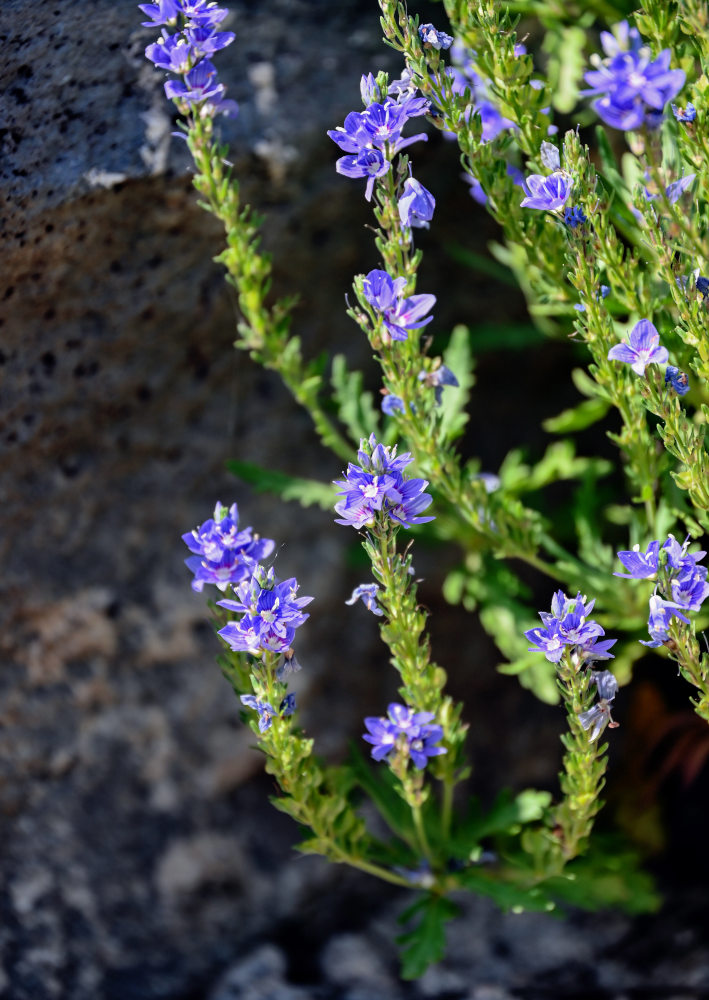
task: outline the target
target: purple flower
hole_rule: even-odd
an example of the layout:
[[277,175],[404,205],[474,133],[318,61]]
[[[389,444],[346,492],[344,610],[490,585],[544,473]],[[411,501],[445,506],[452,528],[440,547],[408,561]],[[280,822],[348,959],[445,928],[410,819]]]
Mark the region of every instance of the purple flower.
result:
[[564,649],[569,647],[578,660],[587,663],[597,659],[609,659],[614,657],[608,651],[616,640],[597,641],[598,637],[604,635],[604,630],[597,622],[587,620],[595,604],[594,599],[588,602],[579,592],[575,598],[568,598],[560,589],[553,595],[550,612],[540,612],[539,616],[543,626],[526,631],[524,635],[533,645],[529,647],[529,651],[541,651],[551,663],[559,663],[564,653]]
[[608,354],[608,359],[630,364],[633,371],[642,376],[644,375],[646,366],[651,363],[667,363],[669,355],[667,349],[661,346],[659,342],[659,335],[653,324],[648,319],[641,319],[634,327],[630,333],[628,342],[623,342],[611,348]]
[[190,71],[199,57],[193,47],[185,37],[180,34],[165,34],[158,41],[146,47],[145,52],[146,58],[151,61],[159,68],[172,73],[183,75]]
[[597,623],[593,621],[586,621],[585,616],[579,611],[573,611],[562,618],[558,623],[558,633],[568,645],[583,645],[597,637],[605,634],[603,628]]
[[228,10],[217,6],[212,0],[177,0],[187,24],[196,27],[208,27],[213,28],[227,16]]
[[353,178],[368,177],[365,193],[366,200],[371,200],[374,183],[375,179],[387,173],[391,167],[391,164],[380,150],[372,148],[362,149],[357,155],[349,155],[339,158],[336,162],[336,171],[345,176]]
[[559,148],[547,141],[542,141],[540,149],[540,159],[544,167],[551,172],[560,171],[561,167]]
[[541,175],[531,175],[527,178],[526,182],[530,195],[521,202],[521,207],[528,207],[541,210],[554,211],[563,207],[570,195],[573,182],[569,174],[562,171],[557,171],[548,176]]
[[684,192],[690,187],[697,174],[691,173],[669,184],[666,189],[666,193],[670,204],[674,204]]
[[609,653],[610,648],[618,641],[615,639],[598,641],[597,636],[593,636],[581,644],[577,646],[577,652],[581,661],[587,666],[593,662],[610,659],[614,658],[614,654]]
[[690,123],[694,121],[696,117],[696,108],[689,102],[684,110],[673,103],[672,102],[671,107],[673,114],[677,121],[685,123]]
[[587,222],[587,218],[580,206],[575,206],[571,207],[567,206],[564,210],[564,221],[571,229],[575,229],[579,226],[583,225]]
[[402,138],[402,130],[409,118],[422,114],[427,105],[426,101],[412,98],[399,102],[387,97],[383,103],[372,101],[363,112],[352,112],[347,115],[343,126],[328,131],[328,136],[349,155],[339,159],[335,167],[339,173],[353,178],[368,177],[366,197],[370,201],[375,178],[384,175],[391,167],[390,158],[402,149],[414,142],[428,139],[424,132],[408,138]]
[[291,646],[296,630],[310,615],[302,613],[301,608],[311,602],[311,597],[297,598],[298,585],[294,577],[277,584],[272,567],[267,572],[258,567],[251,579],[238,585],[235,589],[238,600],[223,600],[216,603],[228,610],[243,613],[243,617],[237,622],[230,622],[218,632],[232,650],[246,651],[255,655],[261,651],[285,652]]
[[592,681],[596,686],[597,692],[599,697],[608,701],[612,701],[618,690],[619,686],[617,680],[610,670],[604,670],[602,671],[593,671],[591,674]]
[[419,372],[417,378],[427,387],[433,387],[436,405],[441,405],[444,386],[459,387],[459,383],[454,373],[444,365],[440,364],[431,371],[423,370]]
[[665,105],[681,91],[685,78],[684,70],[670,70],[671,49],[664,50],[652,61],[649,49],[643,47],[636,29],[627,29],[627,22],[623,22],[620,41],[607,33],[601,37],[608,58],[598,64],[598,68],[585,74],[585,80],[591,87],[583,93],[599,98],[592,104],[605,124],[623,130],[639,129],[643,124],[653,127],[658,124]]
[[682,396],[689,392],[690,387],[688,375],[674,366],[668,364],[665,374],[665,384],[669,386],[677,395]]
[[654,593],[649,600],[649,613],[648,630],[651,637],[651,641],[640,640],[643,645],[656,649],[670,639],[669,628],[672,617],[676,617],[688,624],[689,620],[680,611],[677,604],[665,600]]
[[434,316],[426,315],[435,304],[437,298],[431,294],[418,294],[403,299],[403,292],[406,285],[406,279],[402,277],[394,279],[384,270],[376,269],[369,272],[363,282],[363,293],[366,300],[373,309],[381,315],[386,330],[394,340],[407,340],[408,330],[421,328],[432,320]]
[[589,738],[589,742],[595,742],[606,727],[615,728],[618,724],[613,722],[611,715],[611,707],[607,701],[602,698],[589,709],[585,712],[579,713],[578,718],[581,725],[585,731],[592,730]]
[[591,681],[596,687],[599,701],[585,712],[579,713],[578,718],[585,731],[592,730],[589,741],[594,743],[606,727],[614,728],[618,725],[612,721],[610,704],[613,700],[618,690],[618,683],[611,671],[606,670],[591,673]]
[[706,581],[707,572],[705,568],[704,572],[671,581],[671,586],[673,602],[686,610],[699,611],[703,602],[709,594],[709,585]]
[[419,26],[418,30],[419,36],[424,45],[427,45],[437,50],[448,49],[454,41],[453,37],[444,32],[438,30],[430,23]]
[[284,678],[293,673],[300,671],[303,668],[297,659],[293,649],[289,648],[284,651],[278,665],[276,672],[277,679],[282,682]]
[[234,503],[228,510],[217,502],[213,518],[206,521],[196,529],[183,535],[182,539],[194,555],[184,561],[194,574],[192,589],[201,593],[205,583],[214,584],[223,592],[229,584],[239,582],[252,575],[258,562],[272,553],[275,544],[273,540],[253,536],[251,527],[238,531],[238,507]]
[[157,3],[142,4],[138,5],[141,10],[150,20],[142,23],[143,26],[152,27],[163,25],[174,24],[177,20],[180,10],[180,6],[177,0],[158,0]]
[[363,105],[366,107],[375,102],[380,102],[382,97],[381,91],[374,77],[371,72],[366,75],[362,75],[360,83],[360,92]]
[[258,700],[254,695],[245,694],[240,696],[241,702],[246,706],[258,712],[258,727],[260,732],[263,733],[271,727],[273,718],[278,714],[274,708],[270,703]]
[[379,589],[376,583],[358,585],[353,591],[349,600],[344,602],[348,605],[354,605],[360,598],[367,609],[377,616],[382,616],[383,612],[376,602],[376,595]]
[[208,27],[195,27],[186,30],[185,35],[197,58],[210,57],[216,52],[231,44],[235,37],[234,32],[218,32]]
[[286,717],[292,715],[295,711],[297,707],[296,702],[296,697],[295,693],[288,693],[282,700],[279,706],[279,711],[282,717]]
[[335,512],[341,516],[336,519],[336,523],[359,528],[372,525],[378,520],[392,520],[404,527],[431,521],[433,517],[420,517],[421,513],[430,505],[432,497],[424,492],[428,482],[422,479],[406,479],[403,471],[413,460],[409,453],[396,455],[396,446],[390,448],[378,443],[373,434],[367,443],[362,440],[358,454],[360,465],[349,463],[345,479],[334,482],[342,498],[335,506]]
[[533,645],[529,647],[529,651],[542,651],[549,662],[556,663],[560,661],[567,643],[559,631],[558,624],[555,623],[545,628],[537,628],[525,631],[524,635]]
[[629,572],[625,573],[614,573],[615,576],[631,579],[645,579],[654,577],[657,572],[660,543],[652,540],[645,554],[639,552],[639,545],[634,546],[633,550],[617,552],[618,557]]
[[384,413],[389,416],[393,416],[396,412],[405,412],[405,402],[399,397],[390,393],[383,397],[381,405],[381,408]]
[[430,220],[432,219],[435,207],[435,198],[423,185],[411,176],[405,181],[403,193],[398,202],[398,209],[402,226],[418,228],[428,228]]
[[427,141],[425,132],[404,139],[401,133],[409,118],[421,113],[418,101],[397,102],[387,98],[384,103],[372,102],[361,115],[358,136],[360,143],[370,144],[381,149],[387,149],[391,156],[415,142],[420,140]]
[[695,286],[697,290],[702,296],[705,301],[709,295],[709,279],[702,276],[697,276],[695,283]]
[[417,769],[422,770],[428,764],[428,758],[446,753],[447,749],[435,745],[443,738],[442,726],[429,724],[434,717],[434,713],[428,712],[413,713],[407,706],[391,703],[388,707],[388,717],[369,717],[364,720],[368,732],[362,736],[364,740],[373,745],[371,756],[378,761],[392,756],[395,752],[405,758],[410,757]]

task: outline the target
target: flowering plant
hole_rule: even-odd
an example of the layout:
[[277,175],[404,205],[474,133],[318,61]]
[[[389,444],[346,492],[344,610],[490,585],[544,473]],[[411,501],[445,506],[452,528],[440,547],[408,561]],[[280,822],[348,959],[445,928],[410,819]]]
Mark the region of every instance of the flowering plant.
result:
[[[308,414],[321,441],[347,468],[333,486],[279,478],[293,497],[334,509],[337,523],[358,533],[373,575],[352,593],[375,617],[400,681],[399,700],[363,721],[374,769],[361,755],[341,769],[320,764],[298,723],[291,675],[301,668],[292,648],[307,617],[296,579],[279,580],[270,561],[275,542],[239,528],[236,504],[184,535],[196,591],[213,584],[223,594],[212,608],[223,645],[221,660],[282,793],[275,803],[310,832],[301,847],[423,894],[406,915],[414,926],[402,937],[404,976],[415,977],[443,953],[443,925],[456,911],[447,896],[460,889],[484,893],[506,907],[552,909],[559,903],[651,905],[653,893],[630,863],[612,877],[591,836],[604,785],[612,702],[622,720],[624,687],[644,650],[672,659],[698,694],[693,707],[709,722],[709,658],[695,634],[706,621],[707,571],[692,543],[709,528],[709,462],[705,445],[709,379],[707,202],[709,195],[707,116],[709,49],[705,10],[694,0],[649,0],[645,11],[595,34],[577,31],[556,8],[544,8],[545,56],[526,52],[512,14],[493,0],[445,0],[448,29],[420,22],[399,0],[379,0],[385,41],[402,56],[401,77],[367,73],[359,84],[362,106],[327,134],[340,151],[333,168],[372,206],[377,258],[355,279],[348,313],[367,338],[382,374],[382,416],[361,393],[362,379],[336,358],[329,400],[320,363],[306,360],[290,330],[292,302],[269,299],[271,260],[260,250],[257,220],[244,204],[216,130],[217,116],[236,114],[211,59],[235,38],[221,28],[228,11],[205,0],[163,0],[140,8],[162,35],[145,53],[163,73],[195,165],[195,188],[226,230],[226,248],[219,258],[239,296],[239,347],[279,375]],[[404,134],[411,118],[457,142],[470,192],[501,228],[495,254],[516,276],[536,323],[549,337],[574,336],[588,365],[574,374],[584,401],[546,422],[545,429],[563,437],[531,468],[513,452],[493,475],[457,449],[467,418],[474,331],[456,327],[441,355],[432,355],[435,295],[416,291],[422,255],[416,229],[435,227],[436,197],[415,177],[410,148],[429,133]],[[423,525],[428,537],[455,541],[462,563],[445,581],[446,597],[477,611],[507,661],[503,668],[545,701],[564,704],[565,725],[559,797],[534,789],[498,799],[488,811],[464,805],[466,710],[445,692],[446,673],[433,662],[410,548],[400,534]],[[576,457],[571,435],[610,417],[609,427],[629,496],[605,510],[593,496],[612,463]],[[542,490],[563,479],[583,481],[572,511],[573,541],[531,503]],[[539,626],[510,566],[526,565],[557,588]],[[368,794],[392,836],[383,841],[358,812],[355,788]],[[233,463],[255,485],[271,482],[264,471]],[[560,140],[554,117],[574,112],[573,125]],[[632,546],[617,553],[626,572],[614,571],[613,540]]]

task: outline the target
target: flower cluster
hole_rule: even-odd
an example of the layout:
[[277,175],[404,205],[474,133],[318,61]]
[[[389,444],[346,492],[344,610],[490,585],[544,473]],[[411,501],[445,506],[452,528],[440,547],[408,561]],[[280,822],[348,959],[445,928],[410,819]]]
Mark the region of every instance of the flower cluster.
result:
[[618,690],[618,683],[614,675],[608,670],[595,672],[591,672],[592,683],[595,684],[598,696],[598,700],[592,707],[578,715],[581,725],[585,731],[591,730],[588,742],[595,742],[606,727],[615,728],[619,725],[611,719],[611,704]]
[[568,598],[561,590],[553,595],[551,613],[540,612],[539,616],[543,626],[526,631],[524,635],[533,645],[529,647],[530,651],[541,651],[550,662],[558,664],[567,648],[571,651],[578,665],[590,663],[597,660],[604,660],[614,658],[609,650],[616,643],[615,639],[598,641],[599,637],[605,635],[604,630],[597,622],[587,619],[595,603],[594,599],[586,604],[586,598],[579,593],[575,598]]
[[427,135],[423,132],[404,139],[402,131],[409,119],[425,114],[429,102],[408,90],[401,90],[396,99],[387,95],[383,101],[370,99],[381,96],[378,85],[371,75],[362,78],[361,91],[365,108],[364,112],[351,112],[345,117],[344,125],[328,131],[328,136],[347,154],[336,161],[336,172],[351,178],[367,178],[365,196],[367,200],[371,199],[375,179],[385,175],[391,168],[391,160],[398,152],[417,141],[427,141]]
[[366,526],[373,526],[377,521],[393,522],[406,528],[433,520],[431,516],[419,516],[432,503],[432,497],[424,492],[429,482],[423,479],[407,479],[403,471],[413,460],[410,453],[396,455],[396,446],[390,448],[378,443],[372,434],[368,442],[361,441],[358,453],[359,465],[352,463],[348,465],[345,480],[334,481],[342,498],[335,505],[337,523],[361,529]]
[[406,340],[409,330],[419,329],[433,320],[433,316],[428,314],[435,304],[437,298],[431,294],[417,294],[404,299],[403,294],[407,283],[404,277],[393,279],[385,270],[375,269],[367,274],[363,282],[363,292],[365,300],[382,319],[384,328],[393,340]]
[[238,505],[234,504],[228,509],[217,502],[213,516],[197,528],[183,535],[182,539],[194,555],[184,561],[194,574],[192,589],[201,593],[205,583],[214,584],[223,592],[229,584],[238,583],[253,573],[258,562],[271,554],[275,544],[273,540],[254,536],[251,527],[238,531]]
[[644,376],[646,365],[653,363],[667,363],[669,356],[667,349],[660,345],[658,332],[654,325],[647,319],[641,319],[630,332],[628,342],[621,342],[610,349],[608,353],[608,359],[630,364],[632,369],[640,376]]
[[218,602],[219,606],[244,615],[239,621],[230,622],[218,632],[232,650],[249,652],[255,655],[261,651],[280,652],[286,653],[290,648],[297,628],[310,616],[301,612],[301,608],[311,602],[311,597],[297,597],[298,585],[294,577],[280,583],[276,579],[273,568],[266,570],[257,566],[250,580],[245,581],[234,588],[238,600],[225,599]]
[[689,539],[682,546],[671,534],[662,545],[656,540],[650,543],[645,553],[641,553],[638,545],[632,550],[618,552],[618,557],[628,572],[613,575],[630,579],[656,579],[657,583],[654,594],[650,597],[648,629],[651,637],[651,641],[642,641],[644,645],[656,648],[670,640],[669,626],[673,616],[690,625],[684,611],[699,611],[703,602],[709,594],[708,569],[698,565],[706,554],[703,550],[696,553],[687,553]]
[[603,61],[596,57],[596,68],[586,73],[584,78],[590,87],[584,94],[597,97],[593,106],[603,121],[610,126],[625,131],[638,129],[644,125],[654,127],[659,125],[665,105],[681,91],[685,81],[685,73],[682,69],[670,70],[671,49],[664,49],[654,61],[649,47],[643,45],[641,37],[636,28],[630,28],[626,20],[615,26],[614,33],[601,32],[601,41],[606,57]]
[[[216,69],[210,60],[215,53],[230,44],[235,38],[234,33],[215,30],[227,15],[228,11],[207,0],[160,0],[156,3],[138,5],[149,20],[142,23],[149,27],[163,26],[161,37],[145,49],[145,56],[159,68],[182,79],[165,81],[165,92],[168,99],[175,100],[183,111],[202,116],[221,114],[234,117],[238,110],[236,102],[225,98],[225,86],[218,81]],[[171,33],[167,27],[176,29]]]
[[363,739],[372,745],[371,756],[378,761],[396,756],[404,760],[411,759],[417,769],[421,770],[425,768],[430,757],[438,756],[447,752],[445,748],[436,745],[444,735],[441,725],[431,724],[435,713],[427,712],[414,713],[406,706],[392,702],[388,707],[387,717],[369,717],[364,720],[368,733],[363,735]]

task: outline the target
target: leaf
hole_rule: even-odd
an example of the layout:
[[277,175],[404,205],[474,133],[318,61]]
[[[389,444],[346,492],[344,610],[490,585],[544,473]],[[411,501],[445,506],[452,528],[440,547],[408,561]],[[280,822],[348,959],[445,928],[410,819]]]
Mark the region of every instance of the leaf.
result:
[[554,904],[549,899],[548,895],[538,887],[530,888],[521,887],[510,882],[502,881],[496,872],[487,872],[481,868],[470,868],[459,874],[460,882],[469,890],[478,893],[494,900],[501,909],[519,913],[527,911],[549,911],[554,909]]
[[610,401],[598,398],[583,401],[573,408],[563,411],[555,417],[548,418],[542,422],[543,429],[549,433],[564,434],[586,429],[605,417],[610,408]]
[[376,771],[371,767],[357,746],[350,744],[350,767],[355,780],[374,803],[380,815],[392,832],[407,843],[415,842],[416,833],[410,808],[400,796],[395,786],[396,780],[389,769],[383,766]]
[[336,499],[334,487],[330,484],[314,480],[291,476],[282,472],[266,469],[254,463],[231,459],[226,462],[227,470],[253,487],[258,492],[268,492],[278,495],[285,501],[295,500],[305,507],[316,505],[325,510],[332,509]]
[[373,407],[373,397],[371,393],[364,391],[362,373],[358,371],[351,372],[347,370],[345,356],[338,354],[333,358],[331,380],[334,389],[333,398],[338,408],[338,416],[347,429],[355,445],[359,445],[360,439],[369,437],[371,433],[379,434],[379,415]]
[[464,325],[458,325],[453,329],[448,346],[443,353],[443,362],[455,375],[459,383],[458,387],[451,386],[444,389],[439,411],[441,432],[446,443],[452,441],[462,433],[469,417],[465,410],[470,397],[470,390],[474,383],[473,370],[473,360],[470,348],[470,331]]
[[583,477],[591,468],[598,477],[611,471],[611,464],[605,460],[576,457],[574,443],[567,439],[550,444],[539,462],[530,468],[521,461],[521,454],[519,450],[510,451],[500,467],[499,474],[506,492],[522,494],[537,490],[557,481]]
[[517,832],[521,824],[539,820],[551,802],[551,796],[549,792],[530,789],[522,791],[514,799],[509,789],[504,789],[497,797],[488,811],[483,813],[477,799],[472,799],[467,817],[457,823],[452,835],[452,839],[459,856],[467,859],[483,839]]
[[586,32],[578,26],[566,26],[556,33],[548,32],[544,47],[552,57],[549,62],[549,85],[554,108],[565,115],[574,109],[578,99],[578,87],[585,64],[584,48],[586,40]]
[[404,980],[411,980],[419,978],[429,966],[441,960],[445,953],[445,924],[459,914],[458,908],[443,896],[427,895],[405,911],[398,920],[402,924],[418,917],[419,921],[414,927],[397,938],[397,943],[403,946],[401,955],[402,967],[401,975]]
[[588,854],[571,862],[563,875],[544,881],[544,888],[554,897],[564,902],[589,910],[617,906],[631,914],[638,914],[658,911],[662,901],[658,894],[651,876],[641,868],[638,854],[614,836],[594,834]]

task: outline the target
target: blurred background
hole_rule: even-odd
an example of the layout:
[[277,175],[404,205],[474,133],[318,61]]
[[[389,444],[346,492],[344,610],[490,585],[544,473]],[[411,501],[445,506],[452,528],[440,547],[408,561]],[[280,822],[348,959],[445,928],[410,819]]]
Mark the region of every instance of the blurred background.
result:
[[[314,600],[297,649],[304,668],[295,681],[303,722],[322,755],[337,761],[362,731],[362,716],[381,713],[397,687],[372,615],[342,603],[364,576],[355,536],[324,514],[255,494],[225,471],[225,460],[236,458],[328,481],[341,473],[277,379],[234,350],[235,302],[212,258],[221,248],[219,229],[197,206],[185,148],[176,138],[160,75],[142,56],[152,37],[134,3],[114,0],[3,0],[0,129],[2,194],[0,296],[0,617],[0,995],[17,1000],[342,1000],[673,997],[678,1000],[709,995],[709,951],[700,931],[705,911],[708,737],[686,707],[686,694],[657,659],[619,700],[605,824],[623,827],[649,855],[666,903],[657,915],[572,914],[566,922],[536,915],[501,915],[486,900],[462,900],[448,959],[416,985],[399,982],[394,935],[406,897],[366,877],[294,853],[298,829],[267,803],[273,789],[228,685],[213,662],[217,649],[200,596],[191,593],[180,535],[209,517],[216,501],[239,503],[242,522],[278,542],[280,574],[295,575]],[[344,312],[352,275],[378,266],[362,186],[335,175],[336,148],[324,133],[359,106],[359,77],[378,68],[400,75],[398,55],[381,44],[376,4],[362,0],[232,0],[229,24],[238,40],[220,56],[219,71],[242,110],[225,129],[245,198],[265,213],[264,242],[275,258],[276,293],[301,296],[294,323],[307,355],[341,350],[379,386],[363,337]],[[538,423],[578,399],[568,373],[582,358],[570,342],[544,340],[527,318],[523,297],[485,250],[496,229],[461,179],[456,148],[435,134],[414,153],[418,177],[439,200],[433,229],[418,237],[425,254],[418,290],[437,294],[436,331],[443,334],[459,321],[471,324],[477,379],[465,449],[493,473],[513,445],[537,459],[548,442]],[[467,704],[475,792],[488,801],[501,786],[556,788],[561,713],[495,670],[500,656],[474,616],[444,603],[440,585],[458,555],[419,544],[415,554],[422,599],[430,609],[434,654],[450,673],[452,693]],[[544,607],[551,596],[547,582],[525,575]],[[434,4],[415,8],[444,28],[442,9]],[[588,447],[613,455],[601,431]]]

